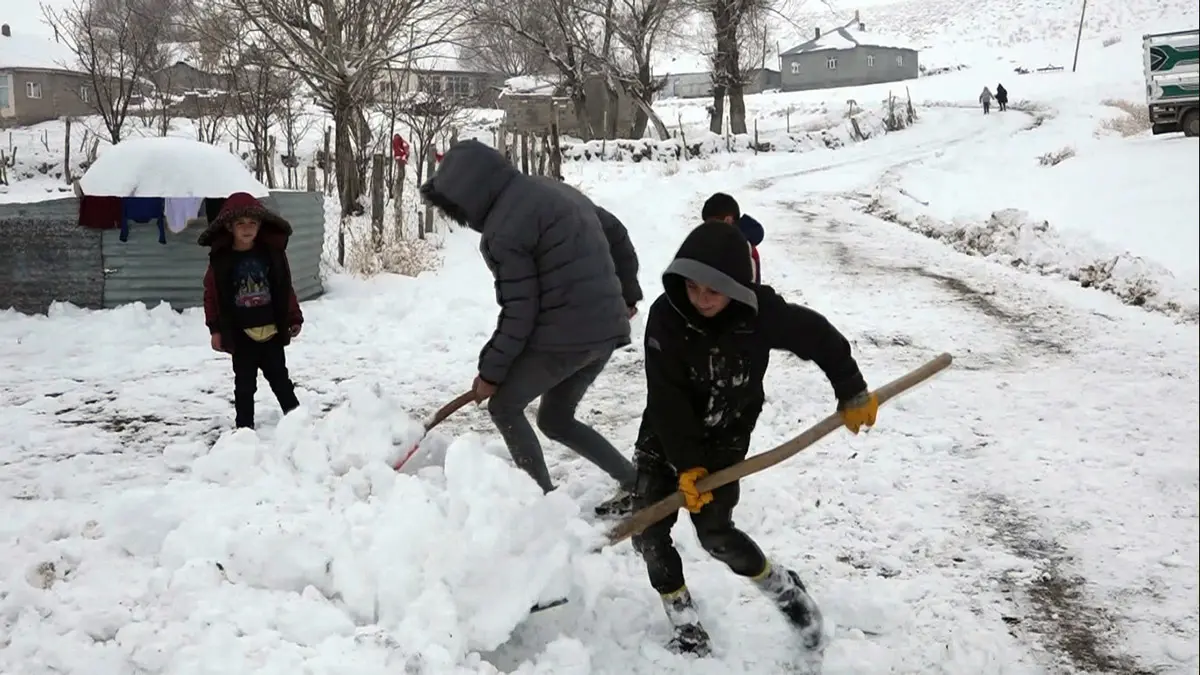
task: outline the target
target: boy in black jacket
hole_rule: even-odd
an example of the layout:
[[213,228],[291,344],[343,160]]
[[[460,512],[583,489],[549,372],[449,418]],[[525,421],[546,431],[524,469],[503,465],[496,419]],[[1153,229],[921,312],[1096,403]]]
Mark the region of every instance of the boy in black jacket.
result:
[[[770,562],[752,539],[733,525],[732,512],[739,499],[739,485],[735,482],[708,493],[697,493],[696,480],[743,460],[764,401],[763,381],[771,350],[780,348],[819,365],[830,381],[846,426],[853,432],[874,424],[878,405],[860,373],[847,341],[820,313],[785,301],[771,287],[754,284],[744,236],[721,221],[707,221],[689,234],[663,276],[664,293],[650,306],[645,335],[645,360],[648,394],[635,452],[637,506],[641,509],[677,491],[683,492],[701,546],[735,573],[752,580],[777,605],[798,630],[805,648],[818,652],[823,649],[821,613],[795,572]],[[709,653],[709,641],[685,585],[681,560],[671,541],[674,514],[634,537],[633,543],[646,562],[651,583],[660,594],[675,632],[669,648],[701,655]]]

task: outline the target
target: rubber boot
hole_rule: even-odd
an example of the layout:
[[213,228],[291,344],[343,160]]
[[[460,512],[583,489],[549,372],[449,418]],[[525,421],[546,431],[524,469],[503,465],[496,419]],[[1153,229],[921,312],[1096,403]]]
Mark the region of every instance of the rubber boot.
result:
[[752,579],[762,592],[775,603],[798,631],[803,645],[806,649],[819,652],[825,648],[822,615],[816,603],[808,593],[798,576],[794,571],[775,565],[768,561],[767,565],[763,572]]
[[703,657],[711,653],[710,637],[700,623],[698,613],[686,586],[673,593],[661,595],[663,604],[673,630],[673,637],[667,645],[670,650],[676,653],[693,655]]

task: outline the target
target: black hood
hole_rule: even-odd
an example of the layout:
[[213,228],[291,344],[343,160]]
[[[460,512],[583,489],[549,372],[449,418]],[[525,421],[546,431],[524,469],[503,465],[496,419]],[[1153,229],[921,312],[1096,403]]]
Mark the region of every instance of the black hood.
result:
[[519,172],[496,150],[476,140],[468,139],[456,143],[445,153],[438,169],[420,189],[422,197],[445,215],[460,224],[464,224],[481,233],[484,221],[494,202],[508,184]]
[[[749,243],[737,227],[721,221],[708,221],[694,228],[685,239],[663,276],[664,291],[675,308],[690,322],[698,326],[755,316],[758,310],[757,292],[755,288]],[[727,309],[712,319],[702,318],[687,298],[686,279],[707,286],[730,297],[733,301]]]

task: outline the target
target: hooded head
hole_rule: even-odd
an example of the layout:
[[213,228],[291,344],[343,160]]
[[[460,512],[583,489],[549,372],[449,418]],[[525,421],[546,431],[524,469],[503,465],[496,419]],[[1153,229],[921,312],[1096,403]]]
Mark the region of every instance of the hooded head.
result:
[[251,219],[258,223],[255,240],[269,247],[284,250],[292,233],[292,228],[286,220],[267,209],[254,197],[248,193],[241,192],[230,195],[225,201],[218,215],[199,236],[198,243],[216,250],[232,247],[235,238],[234,227],[240,220]]
[[753,271],[748,242],[739,230],[721,221],[705,221],[688,235],[663,275],[664,290],[672,304],[689,322],[699,326],[711,325],[715,321],[723,322],[755,315],[758,310],[757,295],[753,281]]
[[496,150],[476,140],[468,139],[456,143],[444,155],[439,167],[432,177],[420,188],[421,195],[426,201],[457,223],[468,225],[474,230],[482,232],[484,222],[493,204],[511,180],[518,175],[518,171]]

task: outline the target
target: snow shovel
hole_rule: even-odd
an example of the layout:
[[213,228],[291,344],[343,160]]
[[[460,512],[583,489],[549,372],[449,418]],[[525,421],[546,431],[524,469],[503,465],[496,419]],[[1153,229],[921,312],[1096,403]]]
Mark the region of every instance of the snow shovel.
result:
[[[697,482],[696,487],[701,492],[708,492],[732,482],[769,468],[786,460],[817,442],[830,433],[843,426],[841,415],[835,412],[792,439],[773,449],[748,458],[732,466],[709,475]],[[607,533],[607,543],[601,547],[617,544],[642,531],[685,506],[685,497],[680,491],[660,501],[635,513]],[[883,385],[874,392],[880,405],[928,379],[951,365],[954,358],[949,354],[943,353],[911,372]]]
[[437,410],[431,418],[424,423],[425,431],[422,435],[394,466],[394,470],[399,471],[414,456],[425,437],[431,430],[447,418],[475,399],[474,390],[462,394]]

